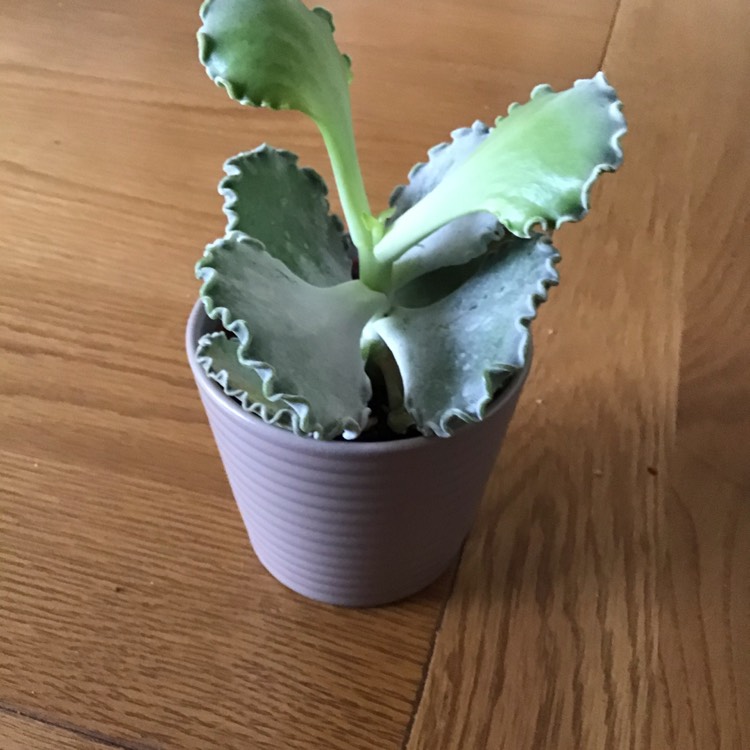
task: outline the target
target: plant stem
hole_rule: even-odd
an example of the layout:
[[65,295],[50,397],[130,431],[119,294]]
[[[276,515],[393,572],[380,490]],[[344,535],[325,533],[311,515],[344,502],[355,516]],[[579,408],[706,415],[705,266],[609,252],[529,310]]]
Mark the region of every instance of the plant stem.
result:
[[359,276],[361,281],[372,290],[381,292],[388,293],[391,288],[392,264],[388,263],[382,263],[376,259],[372,250],[365,252],[359,251]]
[[367,286],[376,291],[386,292],[390,282],[390,263],[382,263],[376,259],[373,251],[374,243],[371,230],[367,226],[366,218],[372,217],[361,173],[352,130],[348,127],[343,135],[340,131],[335,138],[325,126],[319,125],[322,136],[328,152],[348,229],[359,256],[360,278]]

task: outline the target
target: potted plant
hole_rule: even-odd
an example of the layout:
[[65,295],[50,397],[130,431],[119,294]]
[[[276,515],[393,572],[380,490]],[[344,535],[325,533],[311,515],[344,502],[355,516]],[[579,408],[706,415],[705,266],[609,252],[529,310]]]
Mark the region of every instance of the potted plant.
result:
[[187,353],[234,494],[259,559],[282,583],[311,598],[342,605],[376,605],[407,596],[433,581],[456,557],[469,528],[531,362],[529,325],[557,277],[558,252],[551,243],[551,231],[586,214],[589,188],[600,172],[616,170],[622,158],[619,139],[626,129],[617,95],[601,73],[557,94],[546,85],[535,87],[527,104],[515,104],[489,128],[478,121],[429,151],[429,161],[412,168],[408,184],[393,191],[387,211],[373,215],[364,188],[355,147],[349,100],[350,60],[335,47],[331,14],[296,0],[208,0],[202,5],[198,53],[210,77],[243,105],[299,110],[314,119],[327,146],[347,226],[330,214],[323,179],[310,168],[299,168],[295,154],[265,145],[227,160],[220,188],[228,221],[225,236],[208,246],[195,271],[203,284],[187,328]]

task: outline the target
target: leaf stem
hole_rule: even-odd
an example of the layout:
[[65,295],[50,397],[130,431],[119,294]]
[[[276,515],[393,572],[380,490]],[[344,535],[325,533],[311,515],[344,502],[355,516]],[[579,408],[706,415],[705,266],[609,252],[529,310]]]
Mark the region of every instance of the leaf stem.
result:
[[384,264],[377,260],[373,252],[374,240],[371,230],[368,225],[372,218],[359,163],[353,133],[350,126],[343,134],[339,129],[335,137],[323,124],[318,125],[328,152],[344,214],[352,240],[358,252],[360,268],[360,279],[372,290],[386,292],[390,283],[390,263]]

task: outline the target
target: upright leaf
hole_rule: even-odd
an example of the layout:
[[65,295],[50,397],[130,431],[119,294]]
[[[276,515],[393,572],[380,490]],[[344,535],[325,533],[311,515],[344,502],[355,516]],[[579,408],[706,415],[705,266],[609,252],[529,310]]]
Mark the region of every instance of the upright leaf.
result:
[[535,87],[527,104],[510,106],[508,116],[498,120],[493,130],[462,164],[449,172],[439,185],[397,220],[375,249],[376,258],[382,262],[394,260],[435,230],[458,217],[482,210],[492,212],[504,226],[517,236],[528,237],[535,224],[547,229],[559,227],[563,222],[581,220],[588,210],[588,191],[599,173],[616,169],[623,158],[618,139],[627,130],[616,93],[600,72],[593,78],[576,81],[572,88],[557,94],[547,85]]

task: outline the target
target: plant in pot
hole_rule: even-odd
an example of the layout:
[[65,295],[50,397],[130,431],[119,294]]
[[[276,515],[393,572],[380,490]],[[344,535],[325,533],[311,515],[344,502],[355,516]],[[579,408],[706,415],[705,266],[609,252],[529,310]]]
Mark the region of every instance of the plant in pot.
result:
[[311,168],[299,168],[295,154],[265,145],[227,160],[220,188],[228,221],[225,236],[208,246],[195,271],[203,284],[187,328],[187,353],[234,494],[259,559],[282,583],[311,598],[344,605],[376,605],[408,596],[428,584],[452,563],[468,531],[531,362],[530,322],[557,279],[558,252],[551,243],[551,230],[586,215],[589,188],[599,173],[618,168],[625,125],[617,95],[601,73],[557,94],[547,85],[535,87],[527,104],[514,104],[490,128],[478,121],[429,151],[429,160],[412,168],[407,185],[396,188],[384,213],[371,213],[355,149],[349,94],[351,61],[335,46],[331,14],[321,8],[309,9],[299,0],[207,0],[202,6],[198,53],[210,77],[240,104],[302,111],[316,122],[329,154],[347,226],[329,212],[325,182]]

